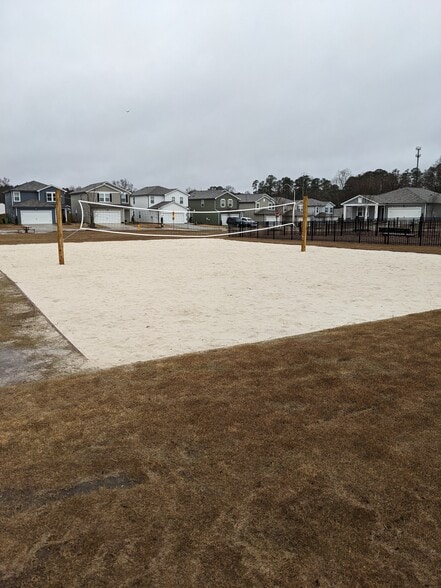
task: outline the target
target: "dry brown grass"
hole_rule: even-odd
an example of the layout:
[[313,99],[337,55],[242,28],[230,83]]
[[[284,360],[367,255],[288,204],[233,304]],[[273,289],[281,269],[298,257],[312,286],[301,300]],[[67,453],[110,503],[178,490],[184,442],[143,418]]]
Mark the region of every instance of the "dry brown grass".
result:
[[439,548],[440,526],[441,311],[427,313],[269,342],[192,355],[33,384],[1,389],[1,457],[0,584],[6,586],[438,586],[441,564]]

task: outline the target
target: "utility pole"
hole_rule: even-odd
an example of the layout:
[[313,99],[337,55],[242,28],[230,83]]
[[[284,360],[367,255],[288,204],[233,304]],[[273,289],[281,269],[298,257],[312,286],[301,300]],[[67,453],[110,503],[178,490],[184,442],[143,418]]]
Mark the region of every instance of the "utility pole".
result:
[[64,248],[63,237],[62,220],[61,197],[61,191],[57,188],[55,193],[56,199],[56,209],[57,231],[58,250],[59,258],[59,265],[64,265]]
[[419,160],[421,156],[420,154],[421,148],[421,146],[417,146],[416,149],[416,158],[417,162],[416,169],[416,187],[418,187],[419,179]]

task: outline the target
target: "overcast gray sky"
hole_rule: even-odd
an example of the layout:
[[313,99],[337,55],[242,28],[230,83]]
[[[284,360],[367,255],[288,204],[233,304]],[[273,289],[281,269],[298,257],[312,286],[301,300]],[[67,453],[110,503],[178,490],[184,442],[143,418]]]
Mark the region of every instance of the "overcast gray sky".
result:
[[303,173],[332,179],[338,169],[349,168],[355,174],[378,168],[403,170],[415,166],[415,146],[422,145],[421,167],[425,169],[441,156],[441,0],[0,0],[0,60],[2,87],[0,94],[0,177],[7,176],[15,184],[34,179],[63,186],[84,185],[96,181],[129,178],[137,187],[159,184],[171,187],[203,189],[215,184],[229,184],[240,190],[251,189],[252,181],[269,175],[297,177]]

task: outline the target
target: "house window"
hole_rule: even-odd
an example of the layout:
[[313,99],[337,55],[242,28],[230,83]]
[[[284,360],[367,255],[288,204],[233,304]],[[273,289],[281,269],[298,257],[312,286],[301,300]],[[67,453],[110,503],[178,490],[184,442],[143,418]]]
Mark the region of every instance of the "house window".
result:
[[184,199],[182,195],[180,198],[180,204],[183,205],[184,203]]
[[260,204],[261,203],[257,202],[255,204],[256,209],[259,209],[260,208]]
[[128,203],[128,195],[126,194],[122,194],[121,197],[121,203],[126,204]]
[[229,208],[233,208],[233,200],[234,199],[230,198],[228,200],[228,206]]
[[150,203],[153,204],[155,203],[155,198],[156,197],[152,196],[150,198]]
[[55,202],[55,192],[47,192],[46,195],[47,202]]
[[13,201],[14,203],[19,202],[21,202],[21,196],[19,191],[13,191],[12,193],[13,197]]
[[364,217],[364,208],[362,207],[357,207],[357,217]]
[[205,206],[205,202],[203,198],[201,201],[201,207],[204,207]]
[[172,202],[175,202],[175,198],[173,195],[172,200]]
[[221,208],[225,208],[226,206],[226,201],[223,197],[220,201],[220,206]]
[[98,198],[98,202],[112,202],[112,200],[111,193],[104,192],[102,193],[97,193]]

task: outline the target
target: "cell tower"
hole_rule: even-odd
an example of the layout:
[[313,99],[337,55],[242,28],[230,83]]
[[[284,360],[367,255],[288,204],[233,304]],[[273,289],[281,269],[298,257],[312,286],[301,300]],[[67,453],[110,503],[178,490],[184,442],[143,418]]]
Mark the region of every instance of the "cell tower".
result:
[[416,169],[416,187],[418,187],[419,179],[419,160],[421,156],[420,152],[421,150],[421,146],[417,146],[416,149],[416,158],[417,162]]

